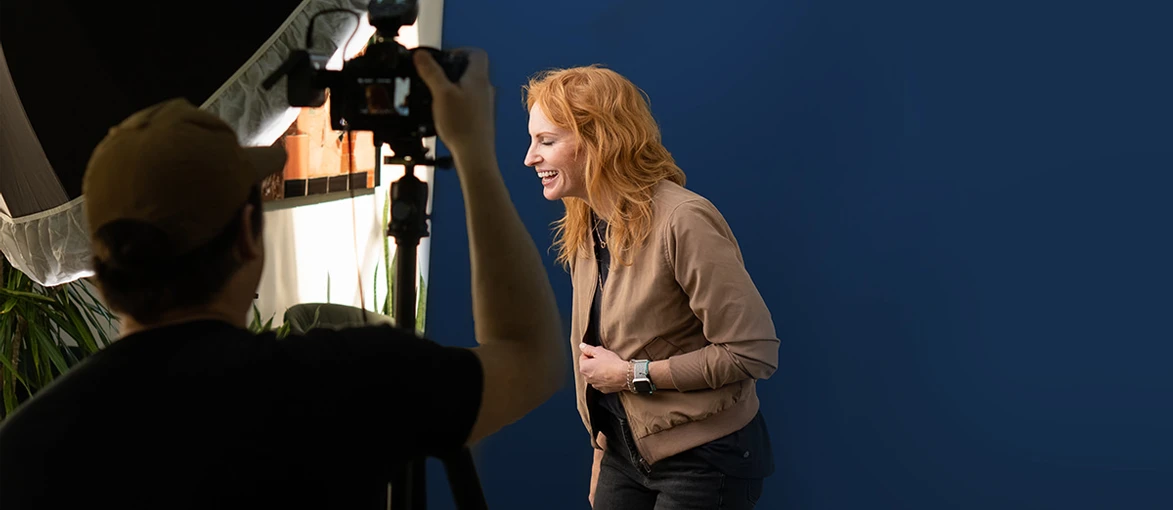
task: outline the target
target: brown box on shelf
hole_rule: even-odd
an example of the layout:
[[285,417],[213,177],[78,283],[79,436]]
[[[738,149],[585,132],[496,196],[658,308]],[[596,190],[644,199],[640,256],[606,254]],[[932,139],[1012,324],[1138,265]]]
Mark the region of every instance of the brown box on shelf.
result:
[[307,195],[322,194],[328,191],[328,177],[316,177],[307,180]]
[[344,175],[335,175],[327,177],[327,191],[331,192],[348,191],[348,176]]
[[373,182],[373,172],[360,172],[349,175],[349,189],[359,189],[372,188],[371,182]]
[[284,198],[289,198],[355,190],[368,189],[369,173],[363,172],[347,175],[340,175],[307,179],[285,180],[283,184]]
[[284,198],[289,198],[305,196],[307,195],[307,180],[301,179],[296,180],[285,180],[283,186],[284,194]]
[[275,198],[291,198],[353,190],[367,189],[375,187],[375,150],[372,133],[360,131],[348,132],[334,131],[331,125],[328,101],[320,108],[301,108],[296,118],[279,142],[285,147],[287,154],[286,167],[280,176],[271,183],[266,195]]

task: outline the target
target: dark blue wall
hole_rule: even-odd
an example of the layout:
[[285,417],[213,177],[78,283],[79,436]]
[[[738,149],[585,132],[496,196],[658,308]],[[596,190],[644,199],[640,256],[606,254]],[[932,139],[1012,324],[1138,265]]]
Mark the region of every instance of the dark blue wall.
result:
[[[627,0],[580,2],[446,0],[444,46],[476,45],[489,50],[498,97],[498,140],[502,167],[520,212],[543,249],[562,206],[543,200],[537,178],[521,163],[529,140],[519,90],[529,75],[544,67],[604,63],[629,77],[649,93],[667,145],[689,175],[689,187],[707,196],[723,211],[741,242],[747,265],[775,316],[782,343],[779,372],[759,388],[773,437],[778,471],[770,478],[759,508],[829,509],[1173,508],[1173,241],[1173,89],[1169,7],[1087,7],[1078,2],[933,3],[917,7],[865,0],[723,2]],[[493,508],[586,508],[590,452],[569,381],[565,390],[525,419],[484,442],[477,452],[482,479]],[[472,345],[465,225],[455,175],[437,177],[428,328],[438,341]],[[570,303],[569,277],[546,259],[567,323]],[[432,465],[433,507],[450,505],[440,470]]]

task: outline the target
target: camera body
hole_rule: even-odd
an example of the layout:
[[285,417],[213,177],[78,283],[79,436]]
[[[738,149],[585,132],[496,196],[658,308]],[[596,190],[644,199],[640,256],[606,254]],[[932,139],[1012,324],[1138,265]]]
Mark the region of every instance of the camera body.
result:
[[[429,90],[419,77],[412,61],[412,51],[395,42],[385,40],[369,46],[364,54],[346,63],[341,71],[329,76],[331,123],[335,130],[349,129],[387,134],[393,138],[421,138],[436,135],[432,117],[432,98]],[[418,48],[413,51],[428,51],[442,67],[450,80],[458,80],[467,64],[462,55],[430,48]]]
[[418,16],[418,0],[370,0],[367,13],[370,24],[377,29],[363,55],[344,62],[340,72],[324,69],[329,56],[311,54],[306,50],[297,50],[291,54],[281,68],[266,80],[263,87],[270,88],[282,75],[287,76],[287,98],[291,106],[306,107],[321,107],[326,101],[326,89],[330,90],[329,96],[332,128],[338,130],[373,131],[376,145],[390,144],[394,155],[388,162],[409,163],[426,163],[422,139],[436,135],[432,114],[432,96],[426,85],[420,78],[411,58],[415,51],[428,51],[453,82],[459,80],[469,63],[464,53],[424,47],[409,50],[394,39],[400,28],[414,23]]

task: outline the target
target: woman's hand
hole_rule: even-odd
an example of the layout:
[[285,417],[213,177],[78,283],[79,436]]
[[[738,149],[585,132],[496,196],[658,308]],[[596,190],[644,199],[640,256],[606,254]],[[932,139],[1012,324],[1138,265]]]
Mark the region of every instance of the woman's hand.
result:
[[627,389],[629,373],[631,369],[630,363],[622,359],[612,352],[602,347],[592,346],[584,343],[579,345],[582,353],[579,362],[579,368],[587,383],[604,394],[616,393]]

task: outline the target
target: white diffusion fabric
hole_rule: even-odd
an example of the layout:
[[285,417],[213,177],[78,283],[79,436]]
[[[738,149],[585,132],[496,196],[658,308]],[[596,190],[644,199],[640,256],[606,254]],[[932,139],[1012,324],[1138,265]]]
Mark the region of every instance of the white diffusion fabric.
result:
[[[0,250],[14,266],[38,283],[48,286],[63,284],[92,275],[90,247],[84,214],[84,197],[69,201],[24,113],[5,61],[1,60],[3,95],[0,99],[0,189]],[[203,104],[202,108],[219,116],[236,129],[242,144],[248,146],[267,146],[272,144],[296,117],[297,109],[288,107],[284,79],[272,89],[267,91],[259,86],[268,75],[278,68],[290,52],[304,47],[307,27],[313,14],[326,9],[345,8],[365,16],[366,0],[305,0],[244,66]],[[343,14],[320,15],[314,23],[314,51],[335,55],[362,23],[354,16]],[[351,51],[362,47],[369,33],[360,28],[351,43]]]
[[54,172],[27,117],[8,68],[7,62],[0,47],[0,250],[13,266],[39,284],[50,286],[65,283],[90,275],[90,248],[81,198],[70,201]]
[[39,213],[16,218],[0,213],[0,248],[13,266],[41,285],[52,286],[64,284],[92,275],[91,252],[84,209],[84,196],[56,207]]
[[[284,62],[293,51],[306,48],[306,33],[311,17],[316,13],[331,8],[343,8],[355,11],[359,18],[341,12],[319,16],[314,22],[313,52],[335,56],[354,32],[360,19],[365,20],[367,0],[305,0],[290,16],[285,23],[246,64],[200,107],[226,120],[235,129],[242,146],[270,146],[286,130],[296,117],[297,110],[289,107],[286,94],[286,80],[282,79],[269,91],[261,87],[262,82]],[[361,49],[367,39],[360,29],[351,42],[349,50]]]

